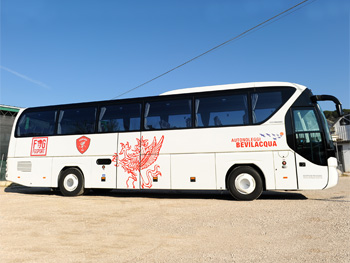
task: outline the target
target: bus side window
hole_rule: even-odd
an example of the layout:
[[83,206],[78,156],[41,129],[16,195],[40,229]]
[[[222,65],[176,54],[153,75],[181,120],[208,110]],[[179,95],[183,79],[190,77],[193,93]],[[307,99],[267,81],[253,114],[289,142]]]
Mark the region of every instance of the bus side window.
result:
[[58,129],[57,134],[76,134],[93,133],[95,130],[95,121],[97,109],[96,107],[86,107],[84,108],[76,108],[66,109],[60,110],[59,118],[58,123]]
[[50,111],[42,111],[28,112],[23,115],[20,119],[16,131],[16,136],[20,137],[27,136],[49,136],[54,134],[54,130],[55,126],[57,112],[55,109]]
[[294,93],[294,89],[282,89],[275,91],[267,91],[255,92],[251,94],[251,99],[252,119],[253,123],[259,123],[264,121],[271,117],[290,97]]
[[196,118],[195,122],[197,127],[216,127],[234,125],[249,124],[247,96],[246,94],[235,94],[233,95],[210,97],[197,98],[195,101],[195,106]]
[[107,105],[100,108],[100,113],[98,121],[98,132],[105,132],[128,131],[134,131],[140,129],[141,111],[141,104],[137,103],[132,104],[125,104]]
[[144,126],[146,130],[169,129],[184,128],[188,128],[192,126],[192,122],[191,113],[192,110],[191,105],[191,99],[176,99],[178,100],[158,101],[151,101],[145,103]]

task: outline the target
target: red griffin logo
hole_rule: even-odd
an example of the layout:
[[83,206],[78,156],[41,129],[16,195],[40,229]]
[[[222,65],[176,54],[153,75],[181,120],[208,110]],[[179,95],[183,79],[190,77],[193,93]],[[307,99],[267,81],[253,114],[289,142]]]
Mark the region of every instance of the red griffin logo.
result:
[[[151,144],[149,144],[148,140],[141,137],[141,140],[137,139],[137,144],[132,148],[128,142],[124,143],[120,143],[121,149],[119,154],[115,154],[114,159],[117,163],[116,166],[121,166],[129,175],[126,181],[127,188],[129,185],[129,179],[131,182],[134,189],[135,187],[134,183],[137,181],[138,173],[140,173],[141,177],[141,188],[152,188],[152,178],[155,176],[162,176],[161,172],[157,170],[161,167],[155,164],[152,170],[151,166],[155,163],[157,159],[164,140],[164,134],[159,141],[157,141],[155,136]],[[144,178],[143,174],[139,172],[147,168],[145,176],[148,178]]]
[[83,136],[79,138],[76,141],[76,146],[78,150],[81,154],[85,153],[89,147],[90,143],[90,138]]

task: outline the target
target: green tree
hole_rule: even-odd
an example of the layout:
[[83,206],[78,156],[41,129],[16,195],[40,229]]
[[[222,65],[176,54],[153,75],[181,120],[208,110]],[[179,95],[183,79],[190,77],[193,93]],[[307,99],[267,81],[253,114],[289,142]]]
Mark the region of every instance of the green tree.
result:
[[[325,116],[328,121],[333,124],[339,119],[339,117],[336,111],[324,111]],[[350,114],[350,109],[343,109],[345,115]]]

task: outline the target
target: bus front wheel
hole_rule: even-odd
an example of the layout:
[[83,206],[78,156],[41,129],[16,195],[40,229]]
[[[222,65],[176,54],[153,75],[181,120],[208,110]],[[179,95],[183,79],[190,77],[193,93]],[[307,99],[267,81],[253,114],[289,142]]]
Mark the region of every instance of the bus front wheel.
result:
[[263,183],[259,173],[253,168],[249,166],[240,166],[231,171],[229,175],[228,182],[228,189],[233,197],[237,200],[253,200],[258,198],[261,194],[263,190]]
[[59,188],[63,196],[76,196],[80,195],[84,193],[84,190],[83,175],[79,169],[75,168],[70,168],[64,171],[63,171],[60,177],[59,184]]

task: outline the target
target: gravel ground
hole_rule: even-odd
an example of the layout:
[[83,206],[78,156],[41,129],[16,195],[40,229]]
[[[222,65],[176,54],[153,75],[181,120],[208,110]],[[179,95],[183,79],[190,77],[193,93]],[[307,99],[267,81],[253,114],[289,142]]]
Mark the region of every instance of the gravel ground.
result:
[[106,195],[95,195],[91,192],[86,195],[78,197],[64,197],[51,192],[49,188],[0,187],[0,262],[159,262],[350,262],[350,177],[341,177],[337,187],[321,191],[283,192],[266,192],[257,200],[249,202],[234,201],[227,192],[197,191],[186,192],[182,191],[168,193],[160,191],[113,191]]

